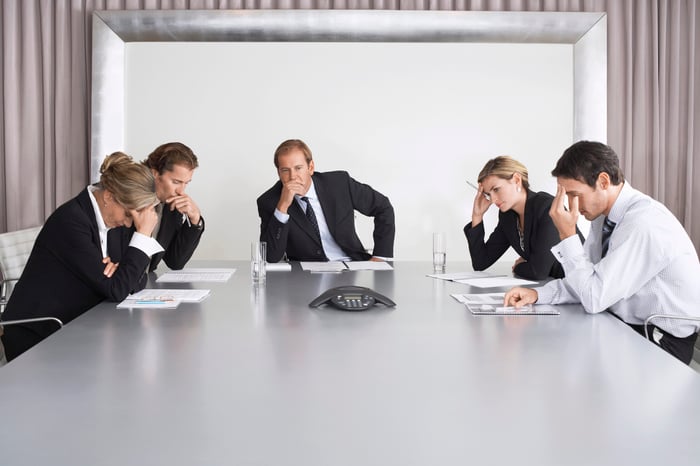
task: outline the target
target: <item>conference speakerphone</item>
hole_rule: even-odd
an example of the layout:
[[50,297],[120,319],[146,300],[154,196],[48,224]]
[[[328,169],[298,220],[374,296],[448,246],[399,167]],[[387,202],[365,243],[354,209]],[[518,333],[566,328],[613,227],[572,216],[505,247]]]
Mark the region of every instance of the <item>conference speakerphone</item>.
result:
[[342,286],[330,289],[320,295],[309,304],[310,307],[317,307],[323,304],[330,304],[339,309],[347,311],[363,311],[368,309],[377,304],[382,304],[389,307],[397,305],[390,299],[369,288],[357,286]]

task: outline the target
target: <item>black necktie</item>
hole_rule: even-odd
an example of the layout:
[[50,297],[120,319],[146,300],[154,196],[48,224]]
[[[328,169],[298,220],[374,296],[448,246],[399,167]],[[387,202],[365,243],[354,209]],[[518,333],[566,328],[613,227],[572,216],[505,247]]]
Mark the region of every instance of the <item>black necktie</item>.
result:
[[608,250],[610,236],[616,224],[608,219],[608,217],[605,217],[604,222],[602,228],[602,253],[601,258],[605,256]]
[[306,212],[305,210],[306,217],[311,224],[316,234],[318,240],[321,241],[319,228],[317,219],[308,197],[305,196],[301,198],[306,204]]

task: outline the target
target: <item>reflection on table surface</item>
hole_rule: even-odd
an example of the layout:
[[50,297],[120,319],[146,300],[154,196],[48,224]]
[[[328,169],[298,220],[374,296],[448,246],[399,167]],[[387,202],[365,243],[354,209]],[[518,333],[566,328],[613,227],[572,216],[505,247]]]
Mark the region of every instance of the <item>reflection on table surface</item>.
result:
[[[248,262],[207,262],[197,266],[237,267],[236,273],[227,283],[197,283],[189,286],[211,289],[211,296],[199,304],[182,303],[177,309],[117,310],[114,303],[102,303],[0,371],[3,421],[1,431],[3,464],[244,464],[355,465],[359,464],[444,465],[524,463],[541,465],[584,464],[696,464],[700,454],[700,376],[646,341],[609,314],[587,315],[576,305],[562,306],[560,316],[473,316],[449,294],[496,290],[471,290],[468,286],[426,277],[433,270],[430,262],[396,262],[395,270],[310,274],[294,266],[292,272],[269,272],[264,286],[252,286]],[[343,312],[328,306],[309,308],[307,303],[324,291],[339,284],[370,287],[396,301],[396,308],[377,307],[365,312]]]

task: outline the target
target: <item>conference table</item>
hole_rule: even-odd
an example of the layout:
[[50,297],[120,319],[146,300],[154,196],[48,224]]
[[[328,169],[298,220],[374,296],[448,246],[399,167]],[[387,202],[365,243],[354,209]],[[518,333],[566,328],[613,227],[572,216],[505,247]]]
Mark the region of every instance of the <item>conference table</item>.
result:
[[[211,289],[211,295],[201,303],[181,303],[177,309],[117,309],[115,303],[103,302],[0,370],[0,465],[529,465],[696,465],[700,463],[700,375],[651,344],[610,314],[587,315],[579,305],[558,305],[561,315],[476,316],[450,294],[498,291],[427,277],[433,270],[429,262],[394,262],[394,270],[311,274],[293,263],[291,272],[269,272],[264,286],[252,284],[247,261],[200,261],[189,266],[237,268],[227,283],[151,283],[149,287]],[[377,306],[365,312],[344,312],[328,306],[309,308],[308,303],[323,291],[338,285],[365,285],[395,300],[396,307]],[[447,272],[467,271],[469,265],[454,263]]]

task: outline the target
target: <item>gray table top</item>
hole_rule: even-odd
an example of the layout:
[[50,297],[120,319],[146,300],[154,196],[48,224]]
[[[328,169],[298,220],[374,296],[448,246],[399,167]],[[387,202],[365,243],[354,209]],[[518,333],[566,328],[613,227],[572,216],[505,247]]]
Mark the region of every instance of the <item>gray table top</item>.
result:
[[[114,303],[102,303],[0,370],[0,461],[5,465],[195,465],[450,465],[523,464],[542,465],[699,464],[700,456],[700,375],[650,344],[609,314],[586,315],[578,305],[561,306],[561,316],[473,316],[449,294],[471,292],[468,286],[425,277],[432,269],[429,263],[397,262],[394,271],[364,271],[314,275],[304,271],[269,272],[265,287],[251,286],[247,262],[196,263],[238,268],[228,283],[202,283],[188,286],[212,289],[211,297],[199,304],[181,304],[177,310],[117,310]],[[368,286],[393,298],[397,306],[356,313],[307,306],[314,297],[330,287],[345,284]]]

